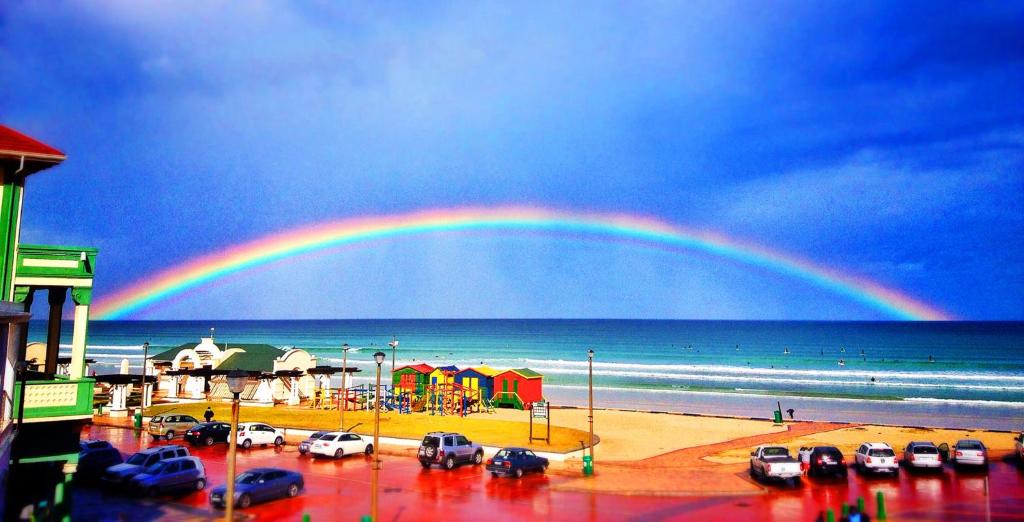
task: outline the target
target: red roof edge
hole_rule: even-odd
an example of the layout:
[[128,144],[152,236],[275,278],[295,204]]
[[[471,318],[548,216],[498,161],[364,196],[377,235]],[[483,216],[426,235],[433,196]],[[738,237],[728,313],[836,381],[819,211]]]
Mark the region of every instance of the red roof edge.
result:
[[53,147],[4,125],[0,124],[0,154],[14,156],[22,156],[49,160],[62,161],[67,158],[63,152]]

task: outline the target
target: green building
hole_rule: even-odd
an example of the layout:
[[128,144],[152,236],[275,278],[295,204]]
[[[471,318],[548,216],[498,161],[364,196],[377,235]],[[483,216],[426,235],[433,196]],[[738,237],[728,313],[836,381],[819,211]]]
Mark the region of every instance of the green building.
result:
[[[85,375],[87,332],[97,251],[93,248],[20,244],[21,216],[26,182],[29,177],[64,161],[65,155],[57,149],[0,124],[0,289],[0,355],[4,362],[0,408],[0,489],[6,493],[3,507],[4,519],[15,519],[25,505],[45,503],[49,513],[44,519],[69,520],[70,490],[78,459],[80,427],[92,416],[94,381]],[[27,322],[33,305],[46,304],[47,336],[45,355],[39,360],[26,361]],[[66,306],[74,307],[71,357],[60,360],[61,321]]]

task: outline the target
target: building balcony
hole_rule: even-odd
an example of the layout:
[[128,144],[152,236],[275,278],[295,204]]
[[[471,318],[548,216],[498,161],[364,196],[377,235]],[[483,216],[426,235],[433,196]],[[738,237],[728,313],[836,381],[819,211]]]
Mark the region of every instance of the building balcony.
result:
[[[93,395],[95,383],[94,379],[88,378],[74,380],[58,377],[48,380],[29,380],[24,383],[27,390],[25,397],[23,421],[27,423],[37,422],[60,421],[91,418],[93,410]],[[14,391],[12,420],[18,419],[22,388],[22,382],[16,382]]]
[[[15,273],[18,280],[15,284],[30,285],[39,280],[93,280],[97,252],[95,248],[39,245],[18,245]],[[92,286],[88,285],[70,283],[59,286]]]

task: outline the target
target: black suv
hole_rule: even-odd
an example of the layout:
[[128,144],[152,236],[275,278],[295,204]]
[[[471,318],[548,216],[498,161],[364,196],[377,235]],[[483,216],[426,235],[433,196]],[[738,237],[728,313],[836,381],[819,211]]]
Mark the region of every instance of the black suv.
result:
[[218,442],[228,442],[230,431],[230,425],[222,422],[209,422],[195,425],[186,431],[184,439],[193,445],[201,445],[210,446]]
[[810,448],[807,462],[807,476],[821,476],[828,475],[846,477],[848,473],[847,467],[843,455],[839,449],[831,446],[819,446]]
[[470,441],[464,436],[458,433],[432,432],[426,435],[422,441],[417,454],[418,459],[424,468],[428,468],[433,464],[441,464],[446,469],[450,470],[460,463],[472,463],[477,466],[483,462],[483,450],[481,446]]

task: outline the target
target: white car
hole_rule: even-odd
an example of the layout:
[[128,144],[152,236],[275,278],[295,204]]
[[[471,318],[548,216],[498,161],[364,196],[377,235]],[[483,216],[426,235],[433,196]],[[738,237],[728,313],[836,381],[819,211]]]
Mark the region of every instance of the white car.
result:
[[253,423],[239,423],[237,429],[237,443],[248,450],[253,444],[267,445],[272,444],[276,446],[280,446],[284,444],[284,431],[280,429],[275,428],[263,423],[251,422]]
[[365,440],[360,436],[356,434],[345,432],[331,432],[321,436],[320,438],[313,442],[310,448],[310,452],[314,457],[319,456],[325,456],[337,458],[352,454],[359,454],[372,455],[373,451],[373,445]]
[[899,465],[894,451],[888,444],[880,442],[874,443],[864,443],[857,450],[855,454],[855,463],[860,471],[885,472],[896,474],[899,472]]
[[770,479],[792,480],[799,482],[802,472],[799,461],[791,457],[787,448],[781,446],[763,445],[755,448],[750,455],[750,475],[755,478]]
[[908,444],[904,452],[903,462],[909,469],[942,469],[943,463],[939,450],[933,443],[924,441],[915,441]]
[[981,441],[973,439],[962,439],[957,442],[953,449],[952,461],[955,466],[967,465],[976,466],[987,466],[987,450]]

